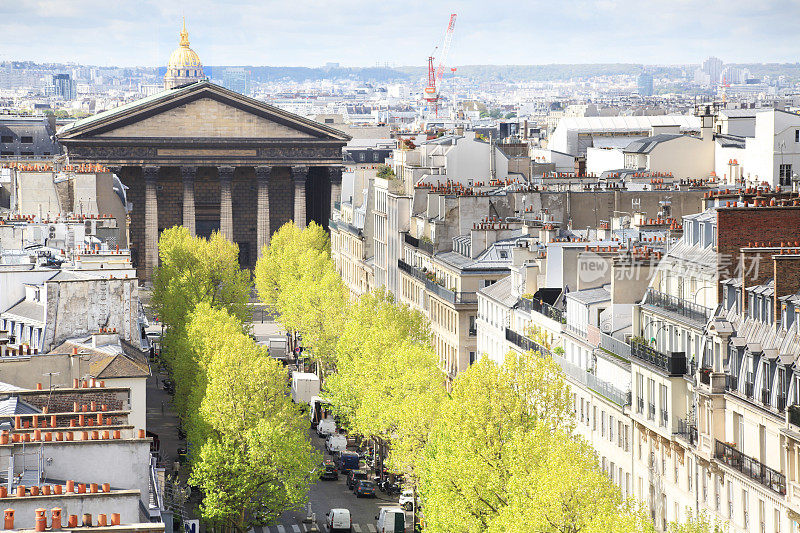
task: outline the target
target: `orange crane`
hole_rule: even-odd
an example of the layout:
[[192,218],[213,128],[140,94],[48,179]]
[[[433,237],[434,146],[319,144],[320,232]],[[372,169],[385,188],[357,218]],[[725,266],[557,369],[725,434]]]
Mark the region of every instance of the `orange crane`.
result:
[[[440,55],[439,60],[438,68],[434,69],[434,56],[432,53],[428,58],[428,81],[427,85],[424,89],[424,100],[433,105],[435,114],[438,118],[438,103],[440,98],[438,88],[441,84],[447,58],[452,40],[457,14],[453,13],[450,17],[447,29],[445,33]],[[434,53],[437,51],[435,47]],[[450,70],[455,71],[455,69]]]

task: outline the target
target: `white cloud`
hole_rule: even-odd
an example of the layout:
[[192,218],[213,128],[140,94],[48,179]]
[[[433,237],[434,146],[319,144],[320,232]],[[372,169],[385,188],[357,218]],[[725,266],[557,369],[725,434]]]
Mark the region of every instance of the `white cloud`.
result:
[[111,0],[22,0],[0,3],[0,33],[5,37],[0,60],[72,61],[90,64],[161,65],[176,45],[181,16],[186,15],[192,45],[206,64],[315,65],[330,61],[363,66],[386,62],[422,65],[443,34],[451,10],[459,13],[451,56],[453,64],[516,63],[595,63],[599,62],[696,63],[712,53],[730,62],[795,61],[793,21],[800,15],[798,1],[766,0],[754,5],[751,0],[630,0],[500,1],[470,0],[443,5],[420,0],[407,0],[402,3],[367,0],[193,0]]

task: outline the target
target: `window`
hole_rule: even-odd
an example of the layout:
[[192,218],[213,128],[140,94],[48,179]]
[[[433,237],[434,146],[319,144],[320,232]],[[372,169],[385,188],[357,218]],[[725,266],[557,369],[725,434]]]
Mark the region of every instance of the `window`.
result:
[[31,136],[21,136],[20,138],[20,142],[24,144],[32,144],[33,142],[33,137]]
[[334,119],[332,118],[325,118],[324,121],[325,124],[332,124],[334,123]]
[[748,529],[749,525],[748,501],[748,493],[746,490],[742,490],[742,499],[743,521],[744,529]]
[[795,130],[795,143],[800,142],[800,130]]
[[5,143],[12,143],[13,141],[13,136],[11,135],[4,135],[0,136],[0,142]]
[[363,162],[364,160],[365,162],[365,155],[363,152],[359,154],[359,160]]
[[792,164],[779,164],[779,185],[791,185],[792,169]]
[[476,362],[476,352],[474,351],[470,351],[469,354],[469,364],[471,365]]
[[373,161],[375,162],[379,161],[379,153],[377,152],[373,152]]

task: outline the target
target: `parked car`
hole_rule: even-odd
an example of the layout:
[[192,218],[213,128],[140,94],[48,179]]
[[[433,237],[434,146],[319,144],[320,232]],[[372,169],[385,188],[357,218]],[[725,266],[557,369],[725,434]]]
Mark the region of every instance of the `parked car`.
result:
[[324,419],[319,422],[316,429],[318,436],[323,438],[336,433],[336,424],[333,419]]
[[399,504],[401,508],[407,511],[412,511],[414,504],[414,494],[412,490],[404,490],[399,498]]
[[405,530],[405,514],[403,510],[398,508],[391,508],[385,507],[380,510],[380,514],[376,516],[378,533],[403,533]]
[[354,494],[358,497],[375,497],[375,486],[373,482],[368,480],[358,480],[355,485],[353,489]]
[[361,470],[352,470],[347,477],[347,485],[348,489],[352,490],[355,486],[358,481],[364,480],[368,480],[368,472]]
[[326,440],[325,447],[328,452],[332,454],[340,452],[346,451],[347,443],[347,439],[344,435],[338,434],[331,434]]
[[327,529],[330,533],[335,533],[339,532],[350,533],[352,532],[352,527],[350,511],[348,509],[338,508],[336,509],[331,509],[325,516],[325,521]]
[[323,464],[320,474],[320,479],[325,480],[334,480],[338,479],[338,470],[335,463],[331,459],[326,459]]
[[335,455],[338,468],[341,473],[345,473],[359,469],[360,463],[359,457],[357,453],[346,451],[341,451]]

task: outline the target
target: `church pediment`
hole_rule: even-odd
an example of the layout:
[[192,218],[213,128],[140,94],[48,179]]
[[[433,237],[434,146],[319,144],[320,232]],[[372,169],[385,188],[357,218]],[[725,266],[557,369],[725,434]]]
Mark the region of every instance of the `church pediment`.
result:
[[345,133],[228,90],[207,81],[203,81],[163,92],[70,124],[58,132],[59,141],[69,144],[70,140],[105,139],[213,139],[284,140],[345,142],[350,139]]

